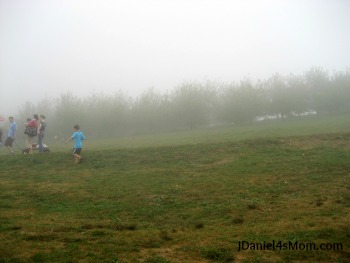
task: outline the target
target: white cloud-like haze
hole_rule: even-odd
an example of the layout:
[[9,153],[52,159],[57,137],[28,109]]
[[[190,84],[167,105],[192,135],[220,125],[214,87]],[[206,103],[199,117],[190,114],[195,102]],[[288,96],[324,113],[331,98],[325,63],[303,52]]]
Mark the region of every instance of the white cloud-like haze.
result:
[[315,65],[331,71],[335,70],[342,71],[350,66],[350,1],[344,0],[250,0],[246,1],[212,0],[185,0],[171,1],[151,0],[147,1],[135,0],[126,1],[88,0],[0,0],[0,114],[16,114],[18,107],[26,101],[36,101],[46,97],[56,97],[63,92],[70,91],[79,96],[89,95],[93,90],[112,94],[119,90],[135,95],[150,87],[163,91],[169,90],[185,81],[201,81],[206,79],[227,82],[238,81],[247,76],[254,80],[267,78],[277,72],[284,74],[300,74]]

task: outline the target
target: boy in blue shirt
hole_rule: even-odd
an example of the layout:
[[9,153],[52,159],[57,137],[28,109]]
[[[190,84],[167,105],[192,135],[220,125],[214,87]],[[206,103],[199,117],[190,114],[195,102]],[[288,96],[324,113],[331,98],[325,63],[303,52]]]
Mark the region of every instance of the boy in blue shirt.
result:
[[74,155],[75,163],[80,163],[82,160],[81,154],[82,148],[82,141],[86,140],[85,139],[85,136],[83,132],[81,131],[80,130],[79,125],[75,125],[74,128],[74,133],[73,133],[71,138],[70,138],[64,143],[67,143],[72,140],[74,140],[73,157]]

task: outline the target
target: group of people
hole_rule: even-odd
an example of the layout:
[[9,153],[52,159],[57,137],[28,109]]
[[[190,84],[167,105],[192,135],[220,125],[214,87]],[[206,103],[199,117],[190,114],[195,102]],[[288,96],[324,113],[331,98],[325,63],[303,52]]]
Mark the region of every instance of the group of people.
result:
[[25,125],[25,134],[27,135],[26,140],[26,149],[29,154],[33,154],[33,145],[34,137],[38,137],[39,154],[44,152],[43,140],[45,135],[46,123],[45,116],[43,115],[38,116],[37,114],[33,114],[33,119],[27,118],[27,121]]
[[[39,152],[42,153],[44,152],[43,139],[45,135],[46,123],[45,116],[43,115],[38,116],[37,114],[33,114],[33,119],[27,118],[27,121],[25,125],[25,134],[27,135],[26,140],[26,151],[31,154],[33,153],[33,145],[34,137],[38,137]],[[15,138],[17,128],[17,124],[15,121],[13,115],[8,118],[10,125],[5,143],[5,146],[9,149],[10,154],[14,154],[13,145]],[[0,145],[2,145],[2,139],[3,133],[2,129],[0,129]]]
[[[39,153],[44,153],[44,146],[43,141],[47,124],[46,123],[46,119],[44,115],[34,114],[32,119],[28,118],[25,124],[26,143],[26,147],[25,151],[30,154],[33,154],[34,138],[38,136],[38,145]],[[74,141],[73,155],[76,163],[80,163],[82,160],[81,154],[83,143],[82,143],[85,139],[85,135],[80,129],[79,125],[75,124],[73,128],[74,130],[73,135],[64,143],[67,143],[72,140]],[[17,127],[17,123],[15,121],[13,116],[11,116],[7,119],[9,119],[10,125],[5,144],[11,154],[14,154],[13,148],[13,144],[15,140],[15,136]],[[2,140],[3,132],[0,127],[0,145],[2,145]]]

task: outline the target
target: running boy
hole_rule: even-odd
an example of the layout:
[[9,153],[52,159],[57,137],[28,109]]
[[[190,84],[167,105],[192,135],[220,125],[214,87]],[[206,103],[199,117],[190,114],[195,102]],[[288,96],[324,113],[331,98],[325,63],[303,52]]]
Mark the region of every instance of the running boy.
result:
[[86,140],[85,139],[85,136],[83,132],[81,131],[80,130],[79,125],[74,125],[74,133],[73,133],[71,138],[70,138],[64,143],[67,143],[73,139],[74,141],[73,155],[75,160],[75,163],[80,163],[82,160],[81,154],[82,148],[82,141]]

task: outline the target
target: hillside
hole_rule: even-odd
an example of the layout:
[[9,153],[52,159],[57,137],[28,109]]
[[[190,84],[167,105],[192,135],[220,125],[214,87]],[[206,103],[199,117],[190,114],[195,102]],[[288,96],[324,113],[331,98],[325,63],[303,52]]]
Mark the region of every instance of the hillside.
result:
[[[304,135],[291,135],[293,127],[277,136],[258,136],[263,134],[257,132],[255,137],[232,140],[212,137],[208,131],[206,143],[204,133],[196,143],[187,143],[178,139],[153,146],[150,139],[142,146],[93,148],[94,144],[83,153],[84,162],[76,166],[68,153],[59,151],[44,155],[25,155],[1,156],[0,163],[2,170],[0,178],[0,262],[262,262],[346,262],[350,256],[349,229],[350,213],[350,132],[325,133],[325,130],[314,130],[319,135],[307,135],[307,128]],[[275,251],[261,250],[251,250],[237,251],[240,241],[268,243],[276,241]],[[279,250],[279,241],[298,245],[299,250],[291,249]],[[317,248],[327,243],[329,251],[301,249],[314,243]],[[184,133],[177,138],[193,135]]]

